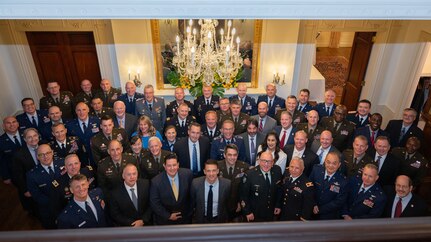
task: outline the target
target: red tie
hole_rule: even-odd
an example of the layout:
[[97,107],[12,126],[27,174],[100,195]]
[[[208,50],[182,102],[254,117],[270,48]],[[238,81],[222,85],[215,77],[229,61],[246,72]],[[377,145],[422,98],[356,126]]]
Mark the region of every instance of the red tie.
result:
[[399,199],[396,205],[394,217],[396,218],[400,217],[400,216],[402,212],[402,198],[399,198]]
[[284,133],[281,139],[280,144],[280,145],[281,150],[284,146],[286,137],[286,132],[288,131],[284,130]]
[[259,132],[262,132],[263,130],[263,119],[260,119],[259,130]]
[[374,143],[375,131],[372,131],[371,138],[370,136],[371,145],[374,146]]

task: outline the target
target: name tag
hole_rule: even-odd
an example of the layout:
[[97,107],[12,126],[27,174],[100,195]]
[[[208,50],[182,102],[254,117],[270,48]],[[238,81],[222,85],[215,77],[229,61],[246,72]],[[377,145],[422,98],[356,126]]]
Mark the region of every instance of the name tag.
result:
[[81,227],[86,224],[86,221],[84,221],[77,226],[80,227]]

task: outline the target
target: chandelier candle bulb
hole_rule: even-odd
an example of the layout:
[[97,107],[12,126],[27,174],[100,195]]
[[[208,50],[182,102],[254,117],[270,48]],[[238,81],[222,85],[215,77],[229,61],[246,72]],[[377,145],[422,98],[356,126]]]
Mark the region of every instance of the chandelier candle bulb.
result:
[[230,49],[229,44],[226,48],[226,58],[225,62],[226,68],[228,66],[229,60],[229,55]]
[[230,19],[228,22],[228,24],[227,39],[225,40],[229,40],[230,34],[230,30],[232,23]]
[[221,45],[223,45],[224,41],[223,36],[224,38],[224,30],[222,29],[220,30],[221,40]]
[[192,66],[194,66],[195,54],[195,48],[194,45],[191,49],[191,60],[192,62],[191,61]]
[[233,41],[235,33],[236,33],[236,29],[234,27],[232,30],[231,44],[230,44],[232,47],[233,49]]
[[180,56],[180,43],[179,45],[180,39],[178,35],[176,36],[177,48],[177,55]]
[[239,37],[236,38],[237,48],[237,55],[239,53],[239,49],[240,39]]

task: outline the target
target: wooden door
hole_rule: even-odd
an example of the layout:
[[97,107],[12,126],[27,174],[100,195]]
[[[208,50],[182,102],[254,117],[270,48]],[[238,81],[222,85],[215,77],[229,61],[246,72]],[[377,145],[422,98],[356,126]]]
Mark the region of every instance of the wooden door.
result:
[[373,43],[373,38],[376,33],[374,32],[356,32],[353,43],[349,62],[348,73],[343,93],[341,102],[346,106],[348,110],[356,110],[359,99],[361,92],[362,87],[364,84],[364,80]]
[[101,79],[100,71],[94,39],[92,32],[26,32],[28,40],[42,89],[45,95],[47,94],[46,90],[47,82],[51,80],[57,81],[60,85],[62,90],[69,90],[75,94],[80,91],[80,82],[84,79],[89,79],[92,83],[94,87],[98,87]]

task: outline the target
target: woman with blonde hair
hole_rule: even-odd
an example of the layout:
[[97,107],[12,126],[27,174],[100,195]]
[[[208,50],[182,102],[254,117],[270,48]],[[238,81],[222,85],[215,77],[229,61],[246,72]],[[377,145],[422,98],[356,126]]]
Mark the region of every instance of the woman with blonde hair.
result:
[[139,119],[137,131],[132,134],[132,137],[137,135],[141,138],[142,142],[142,147],[146,149],[148,148],[148,142],[149,138],[155,136],[159,138],[160,140],[164,140],[160,134],[155,128],[152,123],[152,122],[147,116],[143,115],[139,118]]

